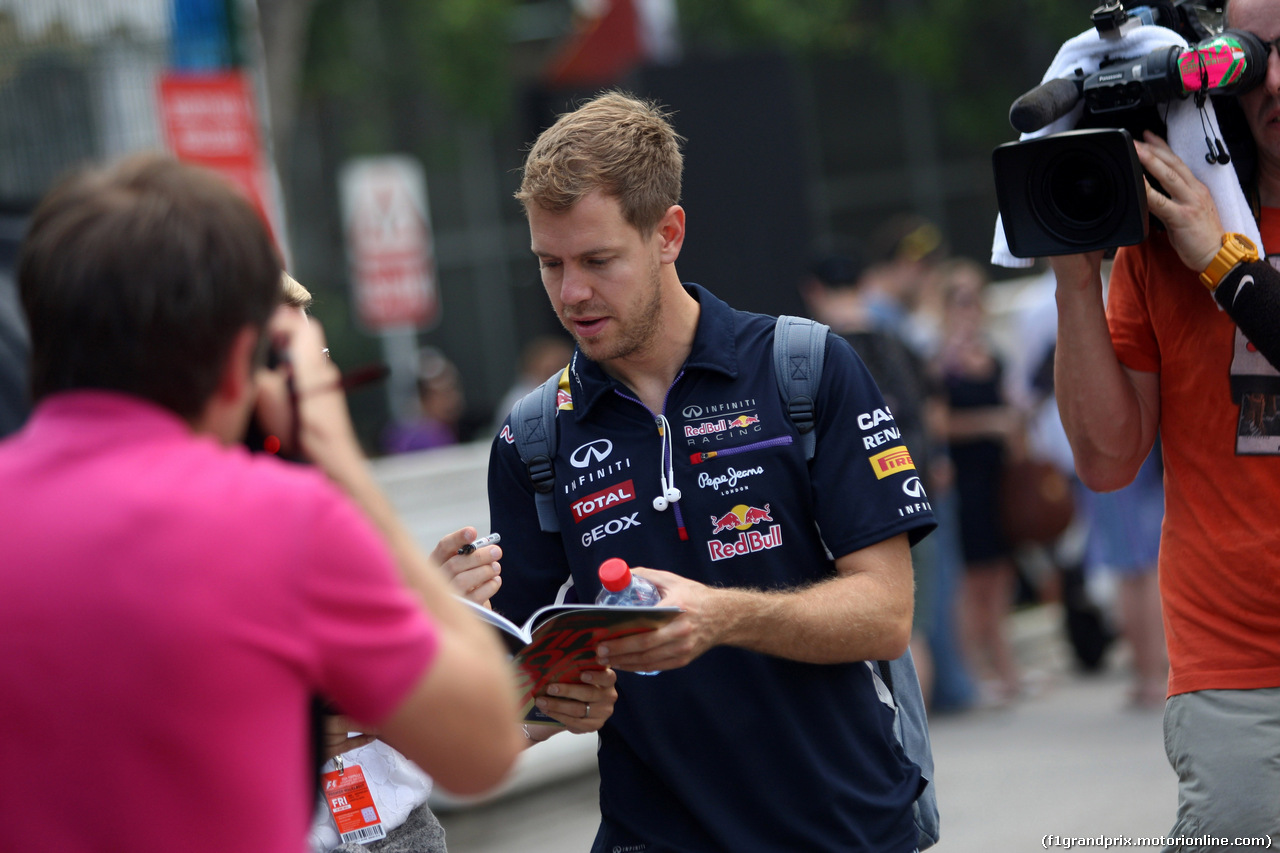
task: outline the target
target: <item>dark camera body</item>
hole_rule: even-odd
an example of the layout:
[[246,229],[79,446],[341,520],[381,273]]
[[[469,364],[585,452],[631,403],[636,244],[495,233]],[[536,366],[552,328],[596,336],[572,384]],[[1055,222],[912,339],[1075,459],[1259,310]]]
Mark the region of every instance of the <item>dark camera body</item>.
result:
[[1148,213],[1142,170],[1135,154],[1132,135],[1122,127],[1075,130],[997,147],[993,153],[997,198],[1010,251],[1015,257],[1026,258],[1079,253],[1142,242],[1148,234]]
[[[1010,253],[1025,258],[1079,253],[1141,243],[1151,227],[1164,227],[1148,215],[1142,169],[1131,144],[1147,130],[1167,139],[1165,120],[1170,100],[1189,96],[1212,99],[1219,126],[1205,125],[1206,159],[1234,166],[1243,186],[1250,183],[1257,153],[1234,95],[1258,84],[1265,74],[1270,49],[1253,34],[1231,29],[1212,39],[1187,4],[1163,2],[1125,12],[1120,2],[1113,2],[1094,11],[1094,21],[1105,40],[1107,33],[1138,24],[1137,18],[1178,31],[1195,48],[1161,48],[1141,58],[1104,58],[1097,73],[1048,81],[1023,95],[1012,105],[1009,118],[1015,129],[1030,133],[1069,113],[1081,102],[1084,108],[1074,130],[997,147],[993,153],[997,197]],[[1229,68],[1240,76],[1211,76],[1206,66],[1222,57],[1233,61]],[[1199,68],[1199,86],[1187,82],[1186,71]],[[1162,189],[1147,176],[1154,189]]]

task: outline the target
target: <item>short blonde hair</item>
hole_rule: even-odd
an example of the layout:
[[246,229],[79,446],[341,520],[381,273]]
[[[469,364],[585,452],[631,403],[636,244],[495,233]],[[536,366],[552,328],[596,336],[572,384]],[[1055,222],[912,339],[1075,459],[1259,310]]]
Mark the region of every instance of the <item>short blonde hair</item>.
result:
[[680,145],[684,141],[671,126],[668,113],[656,103],[644,101],[619,91],[609,91],[560,116],[532,145],[524,166],[521,187],[515,195],[527,212],[532,205],[551,212],[566,212],[582,198],[598,190],[619,200],[625,220],[643,233],[651,233],[668,209],[680,201],[683,161]]
[[301,284],[286,272],[281,272],[281,278],[283,301],[285,305],[306,310],[312,304],[313,298],[311,293]]

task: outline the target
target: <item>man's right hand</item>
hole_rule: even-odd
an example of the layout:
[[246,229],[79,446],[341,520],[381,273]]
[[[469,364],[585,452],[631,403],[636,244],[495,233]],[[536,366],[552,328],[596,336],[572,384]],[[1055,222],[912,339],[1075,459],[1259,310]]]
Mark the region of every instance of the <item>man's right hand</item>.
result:
[[501,548],[497,545],[484,546],[469,554],[457,554],[459,548],[477,539],[478,533],[475,527],[466,527],[447,535],[439,541],[431,555],[434,561],[442,567],[456,593],[478,604],[491,608],[490,600],[501,585],[500,570]]

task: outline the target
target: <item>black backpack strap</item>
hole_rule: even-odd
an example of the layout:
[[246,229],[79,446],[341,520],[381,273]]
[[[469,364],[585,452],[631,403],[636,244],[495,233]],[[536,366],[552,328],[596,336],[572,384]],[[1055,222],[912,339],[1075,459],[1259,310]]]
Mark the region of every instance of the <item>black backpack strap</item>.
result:
[[556,421],[558,384],[562,371],[558,371],[543,383],[515,403],[510,416],[513,438],[519,456],[525,463],[535,490],[535,501],[541,530],[545,532],[559,532],[559,526],[554,503],[554,459],[556,448]]
[[777,318],[773,353],[775,374],[780,393],[786,406],[788,415],[799,431],[806,459],[812,460],[816,450],[816,422],[815,405],[822,373],[828,326],[806,318],[783,315]]

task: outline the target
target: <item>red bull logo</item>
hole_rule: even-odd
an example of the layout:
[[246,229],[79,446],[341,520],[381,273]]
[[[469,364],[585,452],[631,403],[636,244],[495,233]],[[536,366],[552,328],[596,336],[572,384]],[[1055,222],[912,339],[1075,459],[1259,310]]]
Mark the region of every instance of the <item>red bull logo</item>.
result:
[[875,473],[876,479],[882,479],[893,474],[916,469],[908,450],[905,446],[900,445],[869,457],[869,461]]
[[736,540],[728,542],[712,539],[707,542],[712,562],[778,547],[782,544],[781,525],[771,525],[765,534],[755,530],[747,530],[740,533]]
[[708,540],[708,545],[711,561],[717,561],[777,547],[782,544],[781,525],[771,525],[766,533],[749,529],[758,524],[772,521],[770,506],[767,502],[762,508],[739,504],[720,517],[712,516],[713,536],[728,530],[736,529],[741,531],[736,540],[725,542],[715,539]]
[[763,508],[751,507],[744,505],[738,505],[719,518],[712,516],[711,521],[713,525],[712,535],[718,534],[726,530],[735,529],[745,530],[759,523],[766,521],[772,522],[773,520],[770,514],[770,506],[767,502]]
[[731,511],[719,518],[712,516],[711,519],[713,526],[713,535],[718,534],[724,531],[738,527],[743,524],[743,520],[735,511]]
[[708,421],[695,426],[686,424],[683,430],[684,437],[693,438],[727,432],[731,429],[745,429],[752,425],[761,423],[759,417],[743,414],[731,420],[723,418],[713,421]]

